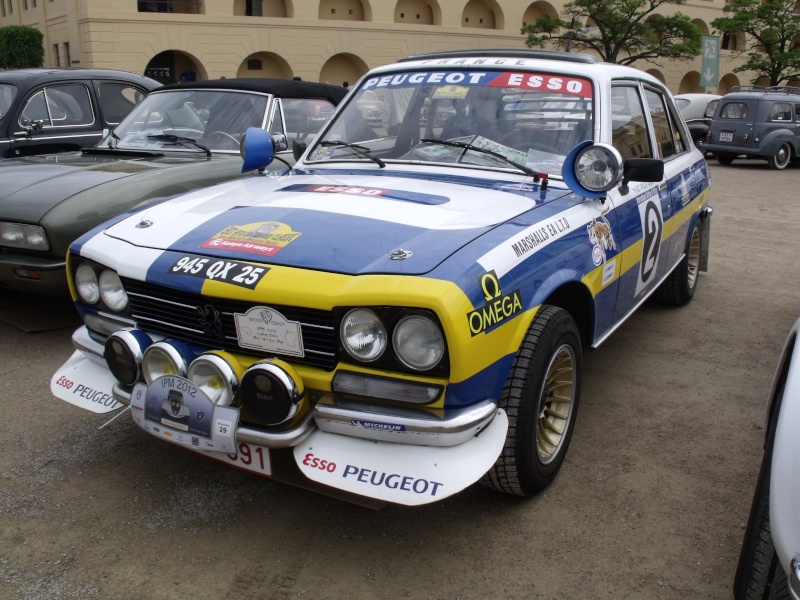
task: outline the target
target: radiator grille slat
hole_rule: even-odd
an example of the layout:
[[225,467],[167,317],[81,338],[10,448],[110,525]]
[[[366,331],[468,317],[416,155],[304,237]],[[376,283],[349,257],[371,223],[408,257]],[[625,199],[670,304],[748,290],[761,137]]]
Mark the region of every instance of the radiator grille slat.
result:
[[[122,281],[128,293],[132,317],[137,324],[146,330],[216,349],[222,349],[262,357],[281,357],[281,355],[242,348],[238,344],[234,317],[235,313],[245,313],[256,304],[199,295],[130,279],[123,277]],[[296,307],[269,304],[269,308],[282,314],[287,320],[300,322],[305,354],[303,358],[287,356],[283,357],[293,362],[311,365],[330,371],[336,365],[336,336],[333,312]]]

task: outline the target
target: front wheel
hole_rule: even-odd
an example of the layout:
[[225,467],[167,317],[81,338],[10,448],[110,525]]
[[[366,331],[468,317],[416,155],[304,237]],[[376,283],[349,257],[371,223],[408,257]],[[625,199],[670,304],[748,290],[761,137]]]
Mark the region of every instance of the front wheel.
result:
[[514,361],[499,403],[508,415],[509,425],[503,452],[482,480],[483,484],[505,493],[522,496],[528,496],[539,492],[552,482],[561,467],[573,432],[580,395],[582,352],[580,335],[574,320],[568,312],[555,306],[543,306],[534,319]]
[[783,170],[790,164],[792,157],[792,148],[788,142],[784,142],[779,147],[775,155],[769,157],[768,162],[770,169],[777,170]]
[[657,299],[663,303],[675,306],[682,306],[688,303],[693,297],[697,287],[699,276],[702,235],[699,222],[696,222],[685,255],[680,263],[660,286],[656,292]]

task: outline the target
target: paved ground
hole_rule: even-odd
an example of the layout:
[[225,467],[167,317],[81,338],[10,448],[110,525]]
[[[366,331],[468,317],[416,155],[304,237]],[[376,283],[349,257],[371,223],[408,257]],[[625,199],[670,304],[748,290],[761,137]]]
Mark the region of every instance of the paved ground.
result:
[[[374,512],[236,471],[148,437],[124,418],[99,431],[105,419],[54,399],[49,392],[49,377],[71,352],[70,327],[30,334],[0,320],[0,598],[265,598],[562,599],[585,598],[642,599],[728,599],[761,452],[763,409],[775,362],[788,329],[800,312],[800,267],[797,229],[800,222],[800,168],[774,173],[763,163],[740,163],[727,168],[712,164],[714,212],[710,272],[702,276],[695,300],[681,310],[648,304],[587,360],[582,405],[569,455],[557,482],[542,495],[525,500],[504,497],[477,486],[439,504],[418,508],[393,507]],[[0,308],[20,307],[52,316],[61,308],[32,299],[0,295]]]

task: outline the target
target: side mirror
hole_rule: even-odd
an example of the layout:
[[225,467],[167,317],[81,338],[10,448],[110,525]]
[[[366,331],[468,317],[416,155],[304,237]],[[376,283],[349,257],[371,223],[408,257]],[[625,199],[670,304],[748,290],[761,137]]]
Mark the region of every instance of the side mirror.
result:
[[281,133],[272,134],[272,135],[275,146],[275,152],[282,152],[288,150],[288,143],[285,135]]
[[253,127],[247,129],[241,141],[240,150],[243,160],[242,173],[254,170],[261,172],[275,159],[275,143],[271,135],[262,129]]
[[294,140],[292,144],[292,150],[295,161],[298,161],[305,152],[307,148],[307,143]]

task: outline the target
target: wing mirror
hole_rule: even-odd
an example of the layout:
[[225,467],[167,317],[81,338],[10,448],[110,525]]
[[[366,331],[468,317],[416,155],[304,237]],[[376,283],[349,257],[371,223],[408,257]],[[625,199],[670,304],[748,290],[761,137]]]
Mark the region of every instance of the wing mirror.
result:
[[242,173],[257,170],[262,173],[270,163],[271,164],[275,157],[276,145],[275,141],[269,133],[259,128],[252,127],[247,129],[241,141],[240,148],[240,152],[243,159]]

